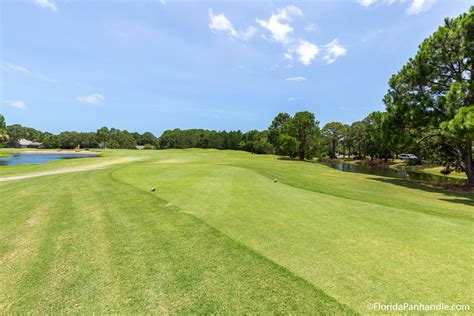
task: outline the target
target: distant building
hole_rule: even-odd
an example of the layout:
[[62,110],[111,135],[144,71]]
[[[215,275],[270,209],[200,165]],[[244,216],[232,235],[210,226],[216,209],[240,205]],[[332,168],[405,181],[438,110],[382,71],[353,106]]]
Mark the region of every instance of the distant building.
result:
[[139,150],[143,150],[145,146],[143,145],[136,145],[135,148]]
[[42,146],[42,143],[38,142],[34,142],[29,140],[24,139],[20,139],[17,141],[18,147],[23,148],[38,148]]

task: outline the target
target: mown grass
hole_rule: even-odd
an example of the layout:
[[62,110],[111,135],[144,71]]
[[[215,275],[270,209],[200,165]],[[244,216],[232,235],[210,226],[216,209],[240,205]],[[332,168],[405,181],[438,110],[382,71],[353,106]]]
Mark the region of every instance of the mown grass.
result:
[[[415,171],[422,172],[435,175],[442,175],[441,171],[445,168],[441,166],[430,166],[428,167],[424,167],[417,169],[415,169]],[[449,174],[445,176],[447,177],[463,179],[467,179],[467,177],[465,173],[463,172],[459,172],[453,171]]]
[[0,184],[2,204],[0,227],[0,278],[5,281],[0,284],[0,311],[14,313],[61,313],[76,312],[95,313],[129,312],[188,313],[221,313],[280,312],[309,313],[320,310],[335,313],[352,313],[352,311],[306,281],[201,221],[156,196],[128,185],[110,176],[112,169],[51,176]]
[[[0,211],[0,278],[7,280],[0,288],[0,311],[17,312],[112,312],[267,313],[369,313],[368,302],[474,304],[474,274],[472,267],[474,220],[474,196],[469,193],[445,192],[404,181],[360,174],[343,173],[317,164],[280,160],[274,156],[258,156],[240,152],[208,150],[168,150],[164,151],[108,151],[108,159],[138,155],[142,160],[108,167],[103,169],[0,183],[0,197],[5,207]],[[89,164],[91,159],[79,159],[61,164]],[[44,165],[36,167],[35,172],[52,168]],[[149,192],[154,185],[156,192]]]

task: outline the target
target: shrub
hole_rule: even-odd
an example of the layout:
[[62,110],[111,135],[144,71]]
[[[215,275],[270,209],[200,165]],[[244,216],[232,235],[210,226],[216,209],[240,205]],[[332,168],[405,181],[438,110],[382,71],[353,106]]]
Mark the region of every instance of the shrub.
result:
[[418,158],[416,159],[412,159],[408,160],[408,165],[411,166],[420,165],[422,164],[422,160]]

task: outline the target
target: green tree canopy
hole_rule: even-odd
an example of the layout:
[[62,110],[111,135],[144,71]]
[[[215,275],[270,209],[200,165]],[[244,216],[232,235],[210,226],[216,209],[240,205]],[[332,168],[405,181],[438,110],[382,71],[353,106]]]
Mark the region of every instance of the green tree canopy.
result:
[[438,137],[457,158],[460,166],[466,172],[469,187],[474,185],[474,173],[472,159],[473,126],[472,121],[474,107],[474,6],[470,11],[453,19],[446,19],[445,24],[421,44],[415,57],[410,59],[397,74],[393,75],[389,82],[390,88],[384,100],[392,121],[396,123],[399,133],[405,133],[407,129],[414,129],[425,138]]
[[282,134],[282,129],[285,124],[291,119],[291,116],[287,113],[279,113],[273,120],[269,128],[268,127],[269,134],[268,139],[270,143],[274,146],[277,152],[277,154],[281,154],[280,141],[280,137]]
[[332,159],[336,157],[336,152],[338,143],[343,139],[345,132],[345,125],[340,122],[330,122],[325,125],[322,129],[322,134],[324,137],[329,147],[329,155]]
[[283,155],[287,155],[291,158],[295,158],[298,152],[299,147],[300,145],[298,140],[294,137],[286,134],[281,134],[280,137],[279,141],[280,147],[280,151]]
[[295,137],[299,144],[298,153],[299,159],[311,159],[314,155],[316,149],[319,142],[320,134],[319,121],[316,120],[314,114],[307,111],[297,112],[289,122],[289,131],[291,136]]
[[0,144],[2,144],[8,141],[9,140],[9,136],[6,128],[6,124],[4,116],[0,114]]
[[37,142],[42,142],[44,138],[44,133],[40,131],[30,127],[25,127],[19,124],[15,124],[5,127],[7,128],[7,132],[9,136],[9,142],[11,143],[15,143],[19,140],[21,139],[25,139]]

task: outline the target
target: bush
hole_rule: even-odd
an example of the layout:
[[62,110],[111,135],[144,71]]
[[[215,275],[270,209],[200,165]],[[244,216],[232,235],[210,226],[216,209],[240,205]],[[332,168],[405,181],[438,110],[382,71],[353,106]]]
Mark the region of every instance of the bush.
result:
[[408,165],[411,166],[420,165],[422,164],[422,160],[418,158],[416,159],[414,159],[408,160]]
[[440,173],[446,176],[450,174],[453,170],[451,169],[449,165],[446,166],[446,167],[440,170]]

